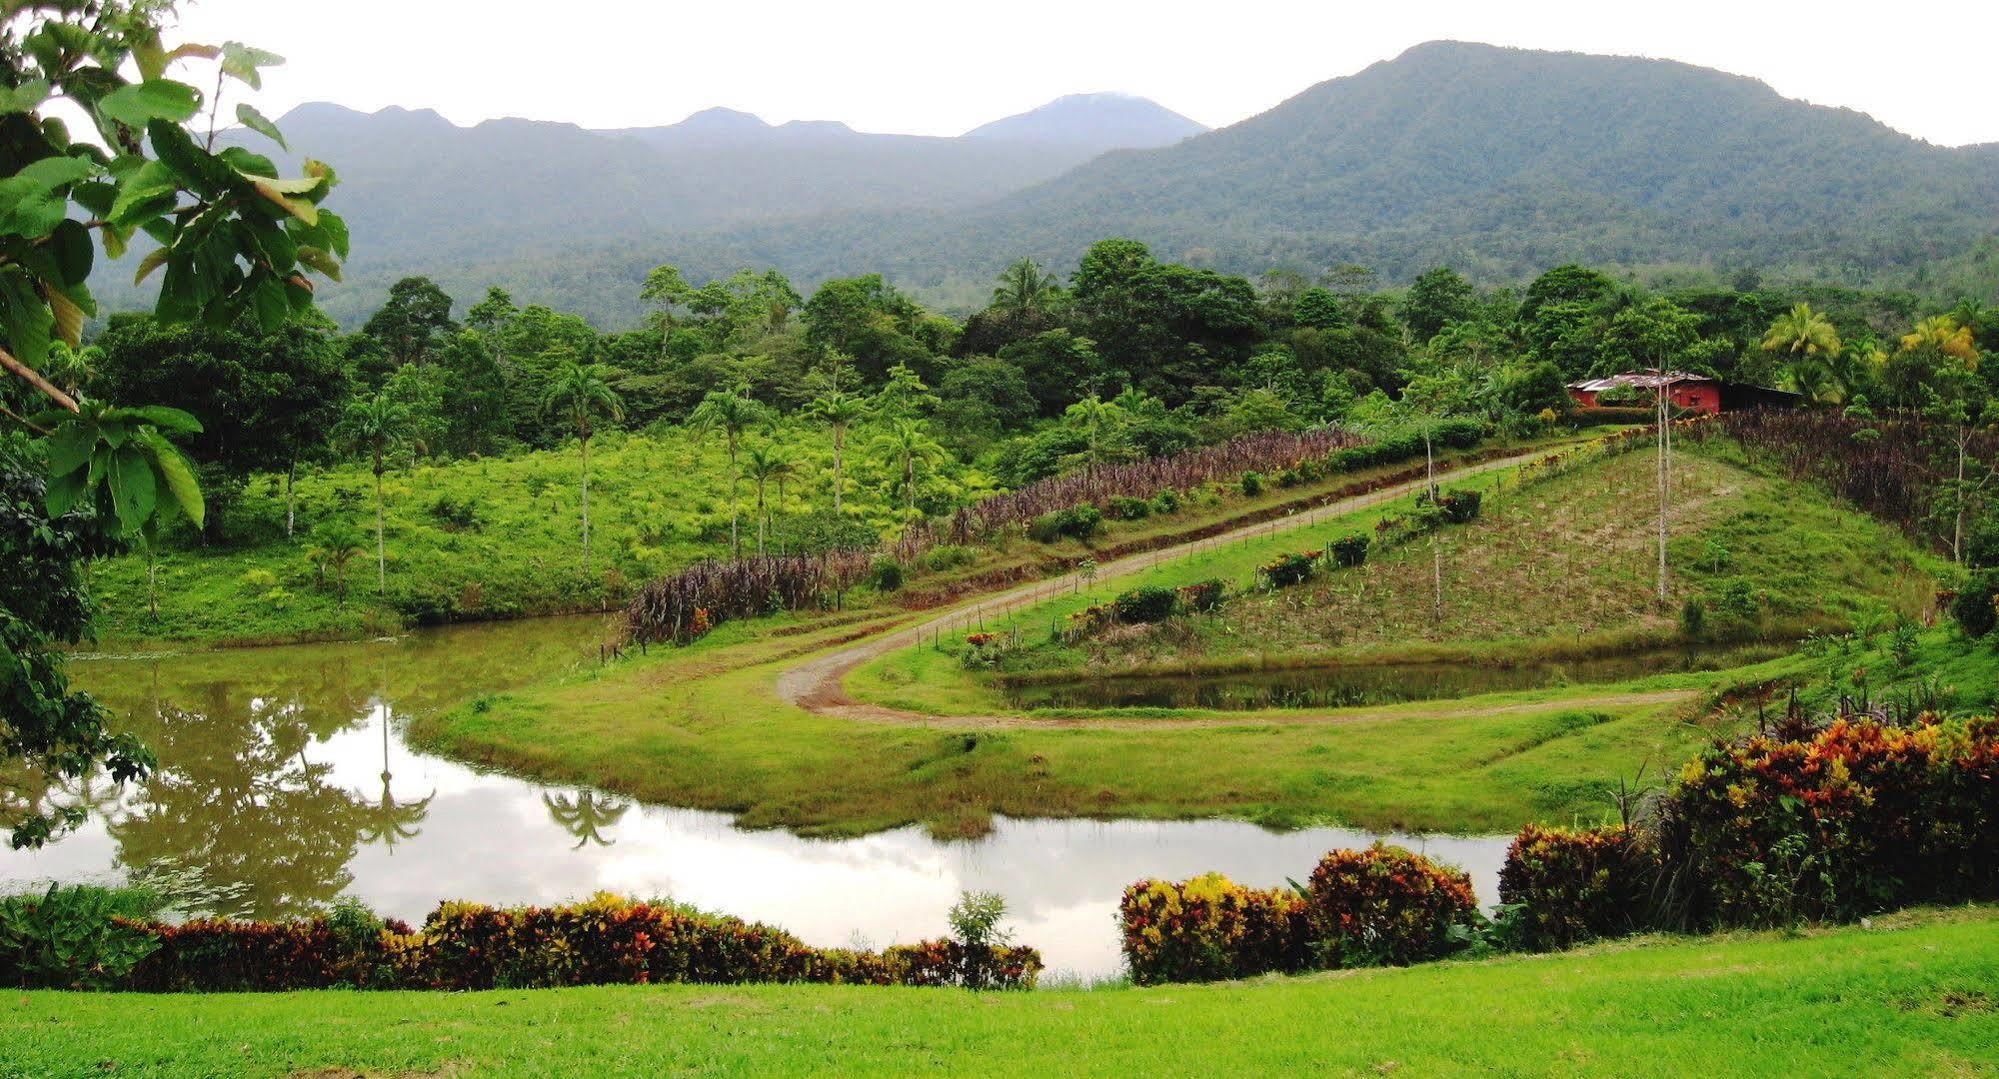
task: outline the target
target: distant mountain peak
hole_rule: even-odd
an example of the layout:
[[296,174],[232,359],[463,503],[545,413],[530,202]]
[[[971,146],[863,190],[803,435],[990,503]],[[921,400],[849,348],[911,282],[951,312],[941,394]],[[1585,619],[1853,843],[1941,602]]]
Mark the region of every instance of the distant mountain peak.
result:
[[760,134],[770,131],[772,126],[757,116],[748,112],[717,106],[698,111],[670,127],[683,133],[707,135]]
[[1068,94],[1031,110],[980,125],[963,134],[967,138],[1096,144],[1106,148],[1150,148],[1168,145],[1207,130],[1206,126],[1140,96],[1114,92]]

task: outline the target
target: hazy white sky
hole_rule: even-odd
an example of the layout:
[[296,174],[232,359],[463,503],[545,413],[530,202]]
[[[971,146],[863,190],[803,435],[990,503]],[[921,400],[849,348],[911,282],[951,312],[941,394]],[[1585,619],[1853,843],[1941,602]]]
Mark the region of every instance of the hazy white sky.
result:
[[1942,144],[1999,141],[1999,93],[1986,52],[1999,37],[1999,2],[1916,0],[1869,4],[1686,0],[1671,3],[1569,2],[1380,2],[1002,0],[973,4],[942,0],[872,0],[868,2],[571,0],[343,0],[314,6],[267,0],[190,0],[182,10],[184,40],[240,40],[285,55],[290,63],[269,73],[259,103],[270,116],[304,100],[329,100],[366,110],[392,104],[435,108],[460,124],[503,115],[571,121],[594,127],[666,124],[704,107],[727,104],[771,120],[838,119],[867,130],[950,135],[1065,93],[1114,89],[1146,96],[1209,125],[1222,126],[1261,111],[1318,81],[1351,73],[1424,40],[1451,38],[1521,46],[1672,58],[1761,78],[1787,96],[1862,110],[1899,129]]

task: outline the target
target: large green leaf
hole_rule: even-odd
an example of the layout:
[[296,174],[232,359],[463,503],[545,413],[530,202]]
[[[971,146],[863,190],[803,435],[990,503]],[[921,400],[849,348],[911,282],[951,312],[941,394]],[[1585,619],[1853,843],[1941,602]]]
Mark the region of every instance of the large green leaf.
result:
[[47,439],[46,450],[51,476],[61,476],[81,471],[88,462],[96,441],[96,426],[91,421],[76,417],[56,428]]
[[51,476],[46,484],[45,499],[46,508],[52,517],[59,517],[68,512],[81,498],[87,489],[86,481],[87,475],[83,469]]
[[96,164],[85,158],[59,155],[40,158],[19,169],[15,176],[35,182],[47,188],[60,187],[86,178],[98,172]]
[[232,41],[223,44],[221,67],[224,74],[244,82],[253,88],[261,89],[261,79],[259,68],[284,64],[284,58],[276,54]]
[[175,506],[198,528],[203,526],[205,518],[205,505],[194,471],[180,451],[158,435],[150,433],[149,444],[154,454],[159,476]]
[[147,405],[127,408],[119,410],[122,414],[132,416],[163,430],[185,433],[200,433],[204,427],[194,415],[170,406]]
[[98,103],[98,112],[108,118],[131,127],[145,127],[150,121],[160,120],[178,124],[191,118],[199,109],[200,95],[193,87],[173,80],[153,79],[122,87],[104,96]]
[[63,284],[70,285],[80,284],[87,279],[94,260],[94,251],[88,229],[80,222],[66,219],[58,224],[51,235],[49,246]]
[[255,108],[246,103],[237,105],[236,114],[238,120],[244,127],[262,134],[284,148],[289,149],[287,142],[276,125]]
[[113,507],[122,532],[129,533],[137,530],[153,512],[157,498],[157,484],[154,464],[150,454],[138,446],[129,444],[114,455],[108,478]]
[[17,113],[30,112],[42,104],[49,96],[51,87],[48,81],[43,79],[24,80],[18,87],[0,89],[0,113]]

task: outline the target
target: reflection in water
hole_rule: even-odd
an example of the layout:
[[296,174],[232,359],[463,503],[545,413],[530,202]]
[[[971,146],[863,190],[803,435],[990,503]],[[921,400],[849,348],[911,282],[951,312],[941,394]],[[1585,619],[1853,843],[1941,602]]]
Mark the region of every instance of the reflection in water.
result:
[[[117,797],[101,782],[57,795],[92,807],[88,826],[39,852],[0,852],[0,892],[32,880],[108,879],[170,867],[195,874],[208,894],[228,897],[226,912],[257,917],[295,916],[349,893],[383,914],[418,922],[442,899],[547,904],[604,889],[635,896],[661,896],[782,926],[818,945],[906,943],[945,932],[944,913],[963,889],[993,890],[1006,896],[1020,939],[1043,949],[1052,970],[1102,977],[1119,968],[1113,913],[1123,886],[1145,876],[1182,878],[1213,869],[1262,887],[1302,878],[1327,848],[1366,844],[1373,836],[1329,828],[1277,835],[1243,823],[1001,820],[990,838],[974,843],[938,843],[915,827],[842,841],[808,840],[779,831],[738,831],[725,814],[630,804],[591,790],[556,789],[412,752],[398,737],[399,722],[427,708],[555,673],[594,657],[595,620],[563,619],[422,633],[397,641],[78,662],[76,675],[157,749],[163,768],[154,779]],[[1404,837],[1401,842],[1467,868],[1489,902],[1506,840]]]
[[604,836],[603,829],[618,822],[630,808],[630,804],[619,802],[590,790],[579,790],[572,796],[545,792],[542,797],[551,819],[578,839],[573,849],[581,849],[587,842],[608,848],[617,841]]

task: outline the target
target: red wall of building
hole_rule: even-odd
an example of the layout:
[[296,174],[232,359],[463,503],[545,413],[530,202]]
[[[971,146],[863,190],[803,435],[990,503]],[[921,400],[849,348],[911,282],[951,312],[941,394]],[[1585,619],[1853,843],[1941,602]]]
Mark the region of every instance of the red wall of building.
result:
[[[1721,411],[1720,387],[1718,383],[1706,382],[1676,385],[1669,395],[1675,408],[1705,413],[1717,413]],[[1596,391],[1578,390],[1571,389],[1570,394],[1580,407],[1597,407]],[[1651,401],[1649,393],[1644,400],[1633,403],[1642,408]]]

